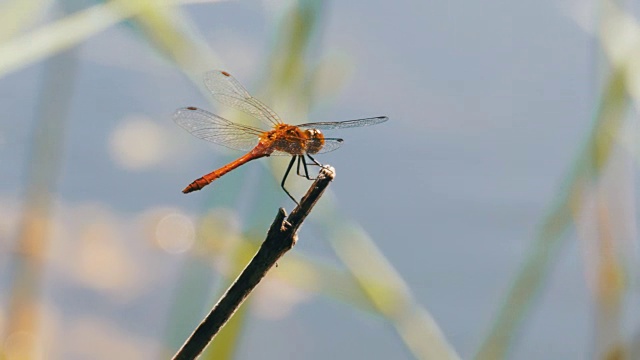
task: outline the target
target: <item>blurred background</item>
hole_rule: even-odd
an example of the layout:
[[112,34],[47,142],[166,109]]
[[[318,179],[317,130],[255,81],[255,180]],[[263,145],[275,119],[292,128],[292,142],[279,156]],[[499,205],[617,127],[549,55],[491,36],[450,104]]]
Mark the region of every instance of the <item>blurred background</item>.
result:
[[[226,69],[288,122],[335,121],[387,114],[391,120],[378,126],[327,133],[345,139],[342,149],[316,158],[335,167],[338,177],[300,231],[298,245],[279,262],[203,355],[202,359],[469,359],[640,359],[640,321],[638,276],[636,166],[639,152],[636,107],[640,98],[640,29],[637,3],[614,1],[494,1],[474,2],[260,0],[256,1],[156,0],[4,0],[0,5],[0,220],[0,359],[164,359],[172,356],[255,252],[280,206],[292,211],[293,204],[278,186],[288,158],[270,157],[247,164],[200,191],[186,196],[180,191],[193,180],[243,154],[196,139],[174,124],[170,116],[179,107],[199,106],[239,122],[252,120],[211,102],[201,80],[206,70]],[[291,176],[289,188],[299,198],[311,182]]]

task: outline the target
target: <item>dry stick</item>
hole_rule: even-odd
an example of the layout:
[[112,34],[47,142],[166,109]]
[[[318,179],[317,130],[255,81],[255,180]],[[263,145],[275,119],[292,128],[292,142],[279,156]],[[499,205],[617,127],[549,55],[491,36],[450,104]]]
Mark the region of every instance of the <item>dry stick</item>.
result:
[[254,257],[203,321],[195,330],[176,354],[173,360],[191,360],[197,358],[200,354],[222,327],[236,311],[249,294],[266,274],[269,269],[289,250],[294,246],[297,240],[297,231],[326,188],[335,176],[335,170],[329,166],[324,166],[320,171],[319,175],[299,204],[285,220],[286,214],[284,208],[280,208],[268,231],[267,237]]

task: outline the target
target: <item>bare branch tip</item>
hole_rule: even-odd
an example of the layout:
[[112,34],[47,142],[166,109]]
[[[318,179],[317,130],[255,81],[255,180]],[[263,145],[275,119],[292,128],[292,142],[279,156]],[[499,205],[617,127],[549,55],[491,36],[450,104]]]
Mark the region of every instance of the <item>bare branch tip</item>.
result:
[[335,168],[334,168],[330,165],[323,165],[320,171],[320,175],[326,178],[329,178],[330,181],[334,180],[335,178],[336,173]]
[[268,235],[271,236],[275,235],[276,232],[282,232],[286,222],[285,219],[287,214],[284,208],[279,208],[278,212],[271,225],[268,231]]

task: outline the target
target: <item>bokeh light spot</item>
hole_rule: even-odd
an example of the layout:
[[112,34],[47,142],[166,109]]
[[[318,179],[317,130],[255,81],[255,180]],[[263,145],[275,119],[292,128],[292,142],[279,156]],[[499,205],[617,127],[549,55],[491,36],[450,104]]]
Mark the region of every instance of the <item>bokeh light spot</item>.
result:
[[97,221],[87,225],[81,235],[81,241],[78,250],[78,255],[75,272],[81,281],[94,288],[111,291],[116,291],[124,294],[136,286],[140,272],[136,265],[125,248],[116,241],[119,235],[114,224],[107,221]]
[[195,239],[195,227],[193,221],[184,215],[177,213],[172,213],[165,216],[157,223],[155,232],[157,244],[166,252],[174,254],[185,252],[191,248]]
[[146,169],[154,166],[160,164],[165,157],[165,149],[163,146],[166,137],[163,130],[160,126],[150,119],[142,116],[129,116],[122,121],[115,129],[111,135],[109,144],[111,157],[117,164],[127,169],[136,170]]

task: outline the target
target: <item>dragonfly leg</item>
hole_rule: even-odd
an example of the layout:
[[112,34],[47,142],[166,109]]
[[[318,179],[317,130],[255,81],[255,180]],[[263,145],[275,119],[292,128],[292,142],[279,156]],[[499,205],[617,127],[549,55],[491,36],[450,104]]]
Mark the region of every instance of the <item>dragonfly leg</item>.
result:
[[297,156],[297,175],[303,177],[304,177],[304,175],[300,173],[300,165],[302,156]]
[[323,167],[323,165],[314,159],[311,155],[307,154],[307,156],[311,161],[312,159],[313,164],[310,165],[316,165],[320,167]]
[[289,173],[293,165],[297,158],[297,156],[293,156],[289,164],[282,180],[281,185],[282,188],[289,197],[299,206],[299,204],[297,200],[293,197],[285,187],[285,183]]
[[304,169],[305,175],[305,177],[309,180],[316,180],[317,178],[318,177],[313,177],[313,178],[309,176],[309,174],[307,166],[310,165],[314,165],[316,164],[311,164],[307,163],[305,159],[301,156]]
[[[311,164],[306,163],[306,161],[302,155],[299,155],[297,161],[297,175],[301,177],[303,177],[309,180],[315,180],[315,178],[310,178],[307,166]],[[300,166],[302,162],[304,173],[305,174],[301,174]]]

